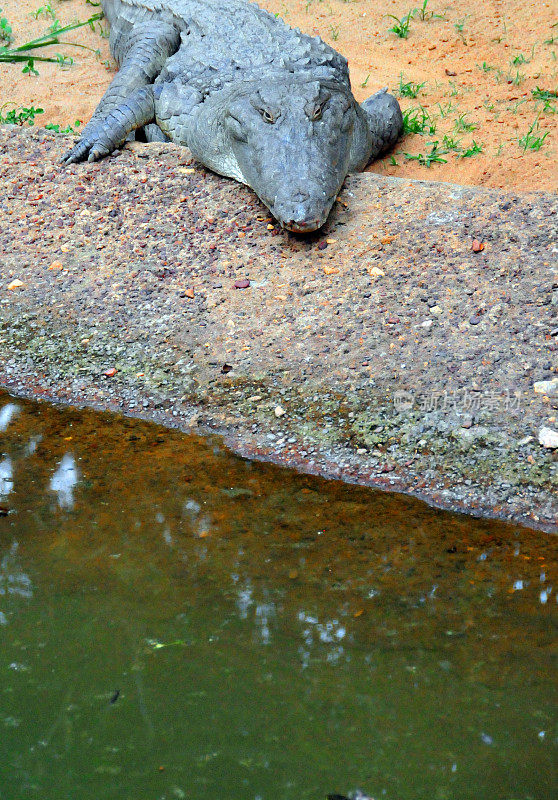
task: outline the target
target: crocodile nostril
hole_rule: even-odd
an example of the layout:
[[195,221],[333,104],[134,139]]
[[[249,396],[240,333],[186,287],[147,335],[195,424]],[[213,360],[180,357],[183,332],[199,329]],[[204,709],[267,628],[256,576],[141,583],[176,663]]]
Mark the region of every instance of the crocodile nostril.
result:
[[306,192],[299,190],[292,195],[292,200],[295,202],[304,202],[308,200],[310,196],[308,192]]

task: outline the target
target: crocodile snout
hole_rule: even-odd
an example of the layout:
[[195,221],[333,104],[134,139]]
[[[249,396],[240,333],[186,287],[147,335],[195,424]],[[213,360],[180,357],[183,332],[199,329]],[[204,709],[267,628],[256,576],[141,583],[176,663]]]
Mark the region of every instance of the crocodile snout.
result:
[[298,221],[292,220],[286,221],[282,221],[282,225],[288,230],[298,233],[307,233],[315,231],[324,223],[320,218],[316,219],[304,220]]
[[323,209],[320,202],[313,201],[309,193],[303,190],[297,190],[287,198],[281,200],[277,199],[272,210],[274,214],[284,228],[297,233],[308,233],[316,230],[324,224],[329,210],[329,205]]

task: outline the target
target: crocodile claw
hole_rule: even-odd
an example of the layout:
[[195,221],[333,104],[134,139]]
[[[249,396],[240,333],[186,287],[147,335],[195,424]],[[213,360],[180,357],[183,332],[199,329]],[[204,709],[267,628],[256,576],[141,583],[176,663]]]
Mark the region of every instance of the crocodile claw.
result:
[[[98,135],[95,135],[95,132],[90,130],[89,132],[84,131],[80,139],[61,159],[61,163],[68,165],[73,163],[77,163],[86,160],[95,160],[95,155],[92,159],[91,154],[99,150],[99,155],[96,157],[101,157],[101,148]],[[106,153],[102,152],[103,156]]]
[[97,137],[90,135],[81,138],[74,147],[69,150],[61,159],[61,163],[67,165],[84,161],[94,162],[108,155],[114,147],[110,141],[106,141],[106,137]]
[[67,165],[74,163],[77,163],[84,160],[87,155],[91,145],[83,140],[80,140],[76,145],[64,154],[60,161],[60,163]]

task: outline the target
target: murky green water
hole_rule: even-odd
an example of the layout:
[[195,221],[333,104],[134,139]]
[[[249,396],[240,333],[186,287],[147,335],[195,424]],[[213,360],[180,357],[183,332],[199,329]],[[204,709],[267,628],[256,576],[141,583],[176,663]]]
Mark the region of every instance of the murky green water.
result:
[[558,539],[546,534],[432,510],[412,499],[315,479],[236,458],[213,443],[137,422],[23,403],[0,394],[0,798],[56,800],[189,798],[193,800],[322,800],[327,793],[362,788],[377,800],[493,800],[554,799],[558,796],[557,651]]

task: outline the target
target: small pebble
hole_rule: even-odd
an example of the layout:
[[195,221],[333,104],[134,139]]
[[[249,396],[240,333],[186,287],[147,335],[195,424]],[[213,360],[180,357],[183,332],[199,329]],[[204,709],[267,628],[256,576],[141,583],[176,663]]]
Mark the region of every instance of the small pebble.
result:
[[551,396],[558,395],[558,378],[552,378],[554,379],[539,381],[535,382],[533,386],[535,393]]
[[548,449],[554,449],[558,448],[558,432],[548,427],[545,426],[540,429],[538,437],[539,444]]
[[236,281],[235,280],[234,287],[236,289],[244,289],[249,287],[250,285],[250,280],[248,279],[240,279]]

